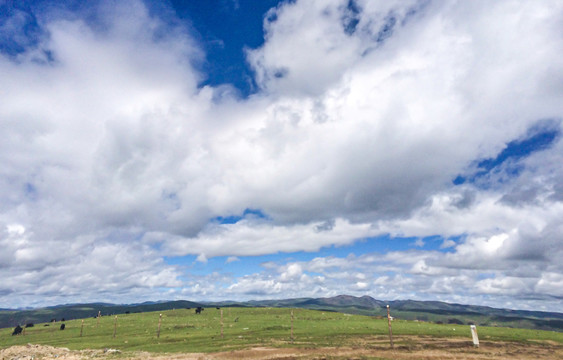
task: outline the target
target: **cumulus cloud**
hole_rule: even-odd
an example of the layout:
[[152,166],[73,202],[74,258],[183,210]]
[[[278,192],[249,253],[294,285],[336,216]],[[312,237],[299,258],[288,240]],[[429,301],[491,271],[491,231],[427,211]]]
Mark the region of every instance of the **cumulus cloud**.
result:
[[[206,296],[221,288],[227,298],[253,294],[266,296],[364,294],[395,298],[433,294],[438,299],[457,289],[477,302],[498,294],[544,299],[561,296],[561,233],[563,209],[562,143],[558,138],[545,148],[512,161],[516,167],[500,166],[480,181],[454,185],[455,176],[474,172],[476,162],[497,157],[510,142],[527,137],[544,119],[555,133],[561,134],[563,85],[556,80],[563,71],[561,30],[563,7],[559,2],[419,2],[318,0],[281,3],[264,16],[265,41],[262,47],[246,51],[260,91],[246,99],[234,98],[228,87],[197,86],[203,76],[193,67],[204,55],[190,33],[173,15],[155,12],[137,0],[111,7],[105,2],[87,8],[88,15],[45,8],[37,17],[38,36],[20,37],[29,15],[15,11],[0,27],[3,39],[10,34],[24,46],[20,52],[0,55],[0,240],[0,271],[15,275],[0,287],[0,294],[38,294],[55,301],[66,294],[76,299],[98,296],[83,289],[99,288],[104,295],[121,288],[123,300],[149,294],[149,289],[166,288],[169,296]],[[226,265],[243,262],[245,256],[299,252],[346,245],[385,234],[416,237],[417,249],[346,258],[319,258],[306,263],[289,262],[237,278],[212,276],[214,284],[192,278],[189,271],[169,264],[163,259],[193,254],[201,263],[218,256],[227,256]],[[423,236],[442,235],[441,249],[427,250]],[[216,221],[229,215],[241,218],[229,224]],[[264,217],[245,214],[246,209],[258,209]]]
[[54,304],[68,301],[69,298],[78,301],[118,301],[125,296],[135,296],[149,300],[154,296],[152,289],[156,287],[168,287],[172,288],[183,285],[178,279],[181,273],[177,268],[165,264],[163,260],[156,255],[153,249],[137,244],[131,244],[127,246],[109,242],[104,239],[90,239],[78,238],[65,243],[58,241],[38,241],[30,234],[26,234],[23,227],[11,225],[8,229],[9,235],[0,239],[0,244],[5,251],[2,252],[0,274],[4,280],[0,286],[0,294],[7,296],[0,301],[3,306],[15,306],[8,301],[15,296],[22,304],[33,305]]
[[349,244],[357,239],[368,237],[380,233],[368,224],[354,224],[342,219],[336,219],[333,230],[318,232],[318,224],[275,225],[268,221],[253,222],[241,221],[234,224],[211,224],[200,232],[197,237],[192,238],[180,237],[173,237],[165,233],[146,233],[143,240],[148,243],[163,242],[162,251],[169,256],[180,256],[190,254],[197,254],[201,256],[252,255],[264,255],[282,251],[287,252],[305,251],[312,252],[320,250],[324,246]]

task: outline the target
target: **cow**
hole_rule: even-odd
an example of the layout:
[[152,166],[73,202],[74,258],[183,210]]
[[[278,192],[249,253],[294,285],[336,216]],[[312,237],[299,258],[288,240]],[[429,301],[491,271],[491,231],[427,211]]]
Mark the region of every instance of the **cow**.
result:
[[195,310],[195,314],[201,314],[201,312],[205,309],[201,307],[197,307]]
[[220,310],[220,307],[216,307],[217,310]]
[[25,326],[25,328],[34,327],[34,324],[32,323],[27,323]]
[[60,330],[65,330],[65,324],[64,323],[60,325]]
[[18,335],[22,334],[23,328],[21,326],[17,325],[14,330],[12,334],[12,336],[17,335]]

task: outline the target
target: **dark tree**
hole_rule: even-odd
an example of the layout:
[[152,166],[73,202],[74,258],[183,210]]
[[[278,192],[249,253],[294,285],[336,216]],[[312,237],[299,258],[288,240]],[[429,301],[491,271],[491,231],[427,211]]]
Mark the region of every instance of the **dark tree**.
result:
[[460,320],[456,318],[449,318],[448,320],[448,324],[454,324],[463,325],[464,323]]

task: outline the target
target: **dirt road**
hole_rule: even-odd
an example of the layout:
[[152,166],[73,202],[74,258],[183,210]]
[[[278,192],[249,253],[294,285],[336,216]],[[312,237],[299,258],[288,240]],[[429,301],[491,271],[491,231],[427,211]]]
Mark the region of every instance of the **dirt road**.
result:
[[411,360],[418,359],[436,360],[441,359],[457,359],[484,360],[499,359],[522,360],[526,359],[543,360],[563,360],[563,345],[556,343],[535,343],[529,344],[506,342],[482,342],[480,348],[474,348],[468,340],[409,337],[398,338],[394,349],[390,349],[388,344],[382,343],[360,345],[356,347],[322,348],[313,349],[303,348],[278,348],[256,347],[251,349],[214,353],[152,354],[143,352],[127,353],[121,353],[113,349],[72,351],[68,349],[38,345],[16,346],[0,350],[0,360],[90,360],[97,359],[101,360],[118,359],[160,360],[192,360],[249,359],[253,360],[284,359],[363,359],[367,358]]

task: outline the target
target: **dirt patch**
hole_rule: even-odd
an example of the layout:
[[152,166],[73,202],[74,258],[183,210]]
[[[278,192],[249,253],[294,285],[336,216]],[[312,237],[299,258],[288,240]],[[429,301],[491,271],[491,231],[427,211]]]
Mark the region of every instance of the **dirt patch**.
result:
[[206,359],[252,359],[256,360],[279,359],[394,359],[406,360],[423,359],[429,360],[448,359],[487,360],[495,359],[504,360],[519,360],[532,359],[559,360],[563,359],[563,346],[559,344],[528,344],[505,342],[482,342],[479,348],[473,347],[471,341],[451,339],[433,339],[413,337],[396,338],[396,345],[392,350],[387,342],[380,341],[373,343],[367,343],[362,346],[350,347],[306,349],[286,348],[282,349],[260,348],[220,353],[208,354]]
[[542,360],[563,360],[563,345],[551,342],[529,344],[508,342],[482,342],[480,348],[474,348],[470,341],[462,339],[442,339],[418,337],[398,337],[395,341],[395,347],[391,349],[388,343],[377,337],[372,341],[366,340],[352,347],[310,348],[282,348],[258,347],[242,350],[204,354],[200,353],[154,354],[143,352],[128,352],[122,353],[114,349],[73,351],[65,348],[38,345],[16,346],[0,350],[0,360],[90,360],[94,359],[107,360],[113,359],[164,360],[221,360],[226,359],[277,360],[302,359],[306,360],[317,359],[394,359],[405,360],[424,359],[428,360],[449,359],[488,360],[492,359],[509,360],[523,360],[527,359]]
[[98,352],[103,354],[103,351],[94,350],[72,351],[66,348],[59,348],[50,346],[29,344],[26,346],[12,346],[12,347],[0,350],[0,360],[22,360],[53,359],[75,360],[92,358],[95,357]]

